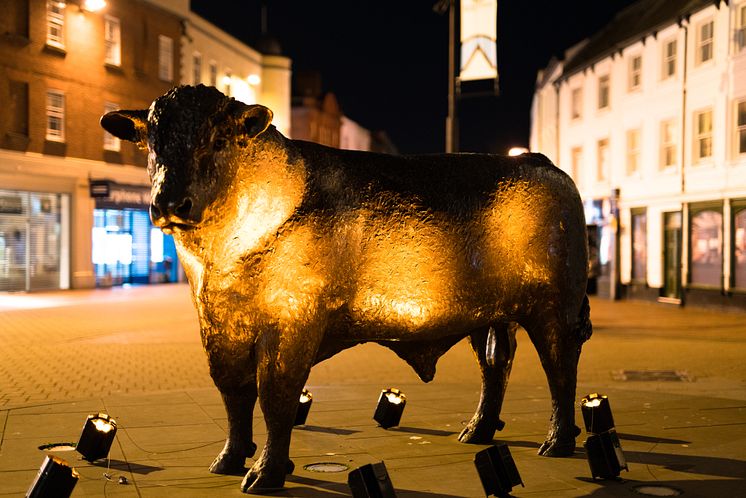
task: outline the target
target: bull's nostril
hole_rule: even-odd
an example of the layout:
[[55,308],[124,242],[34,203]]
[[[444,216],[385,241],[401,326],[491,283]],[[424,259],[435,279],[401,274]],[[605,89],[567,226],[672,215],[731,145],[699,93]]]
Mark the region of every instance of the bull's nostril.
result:
[[154,204],[150,204],[150,214],[151,220],[156,220],[162,217],[162,213],[160,209]]
[[190,215],[193,205],[191,198],[186,198],[175,210],[174,214],[183,219],[189,219]]

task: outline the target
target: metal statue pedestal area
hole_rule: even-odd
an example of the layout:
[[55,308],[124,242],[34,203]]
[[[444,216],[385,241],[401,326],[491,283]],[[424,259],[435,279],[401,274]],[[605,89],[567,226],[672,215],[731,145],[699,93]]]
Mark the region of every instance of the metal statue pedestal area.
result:
[[499,415],[515,351],[517,325],[524,327],[538,352],[549,383],[553,404],[548,436],[538,452],[546,456],[572,455],[578,430],[574,422],[576,371],[582,343],[592,335],[587,296],[587,241],[581,200],[571,179],[538,153],[513,158],[483,154],[400,156],[338,150],[285,138],[271,125],[272,111],[260,105],[246,105],[202,85],[177,87],[154,101],[149,110],[115,111],[102,116],[102,127],[117,137],[135,142],[149,151],[148,170],[152,184],[151,221],[174,238],[191,287],[212,377],[223,397],[230,429],[225,446],[209,469],[216,473],[236,473],[257,450],[252,440],[252,415],[257,398],[265,415],[268,441],[243,480],[242,490],[258,494],[281,488],[292,465],[289,459],[290,438],[300,395],[312,365],[350,347],[371,340],[387,347],[409,363],[425,383],[433,378],[438,358],[463,337],[469,337],[482,373],[482,395],[475,414],[458,438],[465,443],[488,443],[502,426]]

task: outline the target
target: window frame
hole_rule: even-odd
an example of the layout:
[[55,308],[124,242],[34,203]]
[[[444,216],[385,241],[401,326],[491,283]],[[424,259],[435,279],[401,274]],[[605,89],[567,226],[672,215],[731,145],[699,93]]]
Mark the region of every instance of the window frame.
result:
[[[46,0],[46,45],[60,49],[65,51],[66,35],[65,30],[66,20],[66,2],[59,0]],[[57,35],[53,31],[55,27],[60,31]]]
[[[64,91],[56,89],[48,88],[46,92],[45,110],[46,122],[45,140],[53,142],[65,143],[65,95]],[[60,97],[61,106],[55,106],[50,102],[50,98]],[[59,124],[59,129],[58,131],[50,125],[54,120],[58,120]]]
[[597,109],[600,111],[605,110],[610,108],[610,96],[611,92],[610,83],[610,75],[607,73],[598,77],[598,94]]
[[[641,284],[647,284],[648,242],[647,244],[648,226],[648,213],[646,208],[634,208],[630,210],[630,248],[631,260],[630,279],[632,283]],[[637,264],[637,259],[638,251],[636,251],[636,245],[639,241],[636,230],[637,226],[634,221],[641,219],[642,216],[643,226],[642,246],[644,247],[643,254],[644,265],[640,268],[641,265]],[[637,270],[642,270],[642,277],[636,276]]]
[[582,86],[578,86],[571,89],[571,119],[574,120],[581,119],[583,112],[583,97]]
[[596,145],[597,159],[596,178],[597,182],[606,182],[609,178],[609,155],[610,141],[608,137],[597,140]]
[[735,52],[739,53],[746,49],[746,2],[736,6],[737,10],[737,23],[734,36],[735,48]]
[[[108,15],[104,15],[104,35],[105,57],[105,64],[118,67],[121,66],[121,57],[122,53],[121,46],[121,21],[119,18],[106,14]],[[116,27],[111,32],[109,29],[110,27]]]
[[218,71],[218,63],[214,60],[210,60],[209,65],[209,78],[210,76],[209,82],[210,86],[217,87]]
[[[730,231],[731,235],[730,240],[730,285],[731,289],[741,292],[746,292],[746,271],[744,271],[744,282],[739,282],[737,278],[737,273],[738,260],[736,252],[738,248],[737,231],[736,221],[739,214],[746,213],[746,199],[736,199],[731,201],[730,212]],[[742,246],[740,251],[746,254],[746,233],[743,233],[742,236]],[[746,223],[743,229],[746,232]]]
[[[642,87],[642,71],[643,67],[642,54],[637,53],[631,56],[628,60],[628,91],[633,92],[640,91]],[[636,62],[639,62],[639,66],[636,67]]]
[[[742,98],[734,101],[733,134],[733,155],[734,159],[738,159],[746,157],[746,98]],[[743,122],[739,124],[739,118],[743,115]],[[743,106],[743,113],[740,112],[740,107]],[[741,151],[741,144],[745,145]],[[741,137],[743,134],[743,140]]]
[[[695,66],[699,66],[708,63],[714,59],[714,20],[712,17],[697,24],[696,35]],[[708,26],[710,26],[710,31],[709,36],[706,40],[703,36],[703,31]],[[704,58],[704,52],[707,46],[707,51],[708,57]]]
[[[724,225],[725,221],[722,203],[710,202],[705,203],[693,204],[689,207],[688,223],[688,278],[687,285],[694,288],[717,289],[722,289],[724,281]],[[696,264],[693,259],[696,257],[694,233],[695,235],[694,221],[697,216],[706,212],[714,212],[720,216],[719,227],[719,246],[716,248],[719,253],[719,283],[698,282],[694,282]],[[710,242],[709,247],[713,246]]]
[[[103,149],[107,151],[116,152],[121,152],[121,140],[117,137],[104,130]],[[104,114],[121,109],[120,105],[112,102],[106,101],[104,107]]]
[[158,75],[160,80],[168,82],[173,82],[174,74],[174,39],[164,35],[158,35]]
[[192,83],[194,86],[198,85],[202,83],[202,54],[196,50],[192,55]]
[[580,146],[575,146],[570,149],[570,158],[571,176],[577,187],[580,187],[581,183],[580,181],[582,169],[583,157],[583,147],[579,145]]
[[[661,80],[666,80],[676,77],[678,66],[678,42],[677,38],[672,38],[663,42],[661,55],[662,59],[661,76]],[[673,44],[673,53],[671,54],[668,49]],[[672,64],[673,70],[668,70]]]
[[[713,159],[713,140],[714,134],[713,129],[714,125],[713,118],[713,111],[712,106],[698,110],[693,113],[693,163],[700,163]],[[709,113],[709,129],[704,131],[701,127],[702,122],[700,118]],[[702,155],[703,145],[706,143],[709,150],[709,155]]]
[[[659,164],[660,170],[664,170],[676,167],[677,163],[678,146],[676,137],[677,123],[676,118],[668,118],[670,119],[665,119],[660,122],[659,137]],[[672,161],[668,163],[665,159],[670,148]],[[670,141],[666,141],[666,131],[670,126]]]
[[[640,167],[641,141],[641,130],[638,126],[638,128],[627,129],[625,136],[626,140],[625,155],[626,160],[625,165],[626,172],[629,177],[640,173],[639,165]],[[634,148],[631,148],[631,137],[634,137]]]

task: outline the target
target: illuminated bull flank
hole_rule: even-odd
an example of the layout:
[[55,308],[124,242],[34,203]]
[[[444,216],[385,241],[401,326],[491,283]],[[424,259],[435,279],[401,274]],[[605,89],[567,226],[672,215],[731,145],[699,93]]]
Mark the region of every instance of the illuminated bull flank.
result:
[[538,153],[511,157],[478,154],[401,156],[339,150],[285,138],[271,124],[272,112],[264,106],[242,104],[211,87],[177,87],[155,101],[149,110],[111,112],[102,117],[101,126],[117,137],[135,142],[149,150],[148,170],[152,183],[151,221],[167,233],[172,233],[192,290],[212,377],[223,397],[230,429],[225,446],[209,470],[216,473],[238,472],[255,452],[250,421],[258,397],[267,424],[267,443],[242,482],[242,490],[258,494],[282,487],[288,470],[290,438],[300,394],[313,364],[357,344],[372,341],[388,347],[411,365],[424,382],[433,379],[437,359],[461,339],[468,336],[482,372],[482,394],[476,413],[458,438],[465,443],[488,443],[502,425],[499,415],[515,351],[517,324],[525,328],[540,356],[550,387],[553,409],[548,436],[538,453],[549,456],[570,456],[575,446],[574,403],[577,365],[582,343],[592,334],[586,289],[587,249],[584,217],[580,199],[572,180]]

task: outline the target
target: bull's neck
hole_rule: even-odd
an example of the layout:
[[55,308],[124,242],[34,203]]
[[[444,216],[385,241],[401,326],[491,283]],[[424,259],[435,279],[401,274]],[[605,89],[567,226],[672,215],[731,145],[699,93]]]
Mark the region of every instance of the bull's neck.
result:
[[242,275],[242,267],[250,256],[270,249],[283,225],[291,218],[303,201],[306,185],[306,172],[304,162],[297,159],[289,160],[284,138],[267,140],[261,149],[261,153],[255,153],[245,158],[237,172],[236,177],[221,200],[209,209],[208,218],[211,222],[176,239],[188,256],[181,258],[201,270],[191,272],[196,280],[192,285],[201,288],[227,288]]

